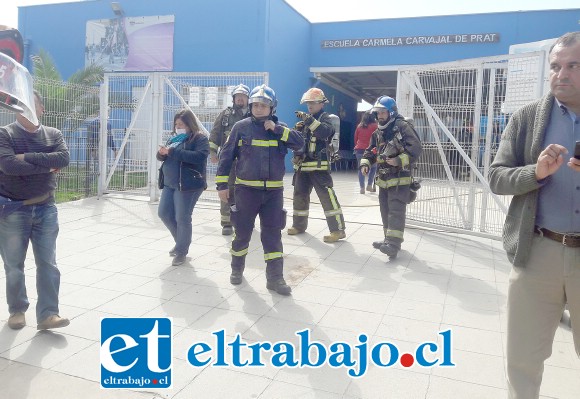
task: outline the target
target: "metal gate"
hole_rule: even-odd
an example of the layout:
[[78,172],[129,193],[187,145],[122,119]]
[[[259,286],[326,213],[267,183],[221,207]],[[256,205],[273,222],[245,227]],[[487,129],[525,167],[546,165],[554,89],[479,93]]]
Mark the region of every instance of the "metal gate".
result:
[[[155,157],[159,145],[165,143],[173,130],[173,118],[178,109],[189,108],[195,114],[202,129],[207,134],[219,113],[232,102],[230,93],[234,86],[243,83],[251,87],[268,83],[268,73],[107,73],[100,91],[101,127],[99,145],[99,175],[98,194],[113,193],[148,197],[150,201],[158,201],[157,175],[159,164]],[[208,185],[212,184],[211,180],[215,174],[216,165],[208,163]],[[216,193],[206,191],[203,195],[204,199],[218,201]]]
[[424,152],[418,163],[415,174],[422,182],[419,199],[408,207],[407,217],[417,223],[456,229],[486,236],[500,237],[509,198],[491,193],[487,180],[488,169],[497,150],[501,134],[512,113],[523,105],[540,97],[544,90],[544,73],[546,54],[541,52],[466,60],[450,63],[414,66],[399,70],[397,101],[401,114],[412,119],[423,143]]

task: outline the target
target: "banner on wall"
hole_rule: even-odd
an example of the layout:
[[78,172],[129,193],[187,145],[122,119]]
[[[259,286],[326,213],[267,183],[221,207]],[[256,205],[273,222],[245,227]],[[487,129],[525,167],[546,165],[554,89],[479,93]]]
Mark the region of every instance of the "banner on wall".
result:
[[97,64],[103,66],[106,71],[173,71],[173,53],[174,15],[166,16],[124,17],[87,21],[86,30],[85,65]]

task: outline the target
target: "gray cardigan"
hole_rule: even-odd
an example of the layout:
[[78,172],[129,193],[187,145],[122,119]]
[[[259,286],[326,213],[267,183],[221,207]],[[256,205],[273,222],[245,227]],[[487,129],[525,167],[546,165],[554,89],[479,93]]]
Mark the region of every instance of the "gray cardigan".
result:
[[543,141],[550,119],[551,112],[554,102],[554,97],[550,94],[541,99],[526,105],[513,114],[503,133],[497,154],[489,170],[489,183],[492,191],[497,194],[506,195],[513,195],[503,229],[503,244],[510,262],[515,266],[524,267],[528,260],[533,237],[537,206],[538,190],[543,185],[537,182],[535,174],[536,163],[540,153],[543,149]]

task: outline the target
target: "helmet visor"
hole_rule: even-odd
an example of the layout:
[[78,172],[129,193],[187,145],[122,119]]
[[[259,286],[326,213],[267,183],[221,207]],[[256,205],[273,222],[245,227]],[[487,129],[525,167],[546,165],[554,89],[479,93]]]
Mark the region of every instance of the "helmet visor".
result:
[[262,103],[267,105],[271,107],[275,106],[271,98],[260,96],[256,96],[251,98],[250,97],[249,102],[250,104],[255,103]]
[[32,77],[26,68],[7,55],[0,53],[0,106],[13,112],[20,113],[34,125],[38,125],[39,123],[36,113],[34,98]]

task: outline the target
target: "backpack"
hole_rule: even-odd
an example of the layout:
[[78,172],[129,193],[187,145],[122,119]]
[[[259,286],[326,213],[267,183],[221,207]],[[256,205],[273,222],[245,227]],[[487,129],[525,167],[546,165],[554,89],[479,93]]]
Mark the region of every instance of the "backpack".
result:
[[[421,187],[421,179],[415,178],[413,174],[413,170],[411,170],[411,178],[410,191],[410,195],[408,203],[409,204],[413,202],[417,199],[417,192]],[[412,127],[416,137],[421,144],[421,140],[415,129],[414,122],[413,118],[407,118],[403,117],[402,121],[408,124]],[[413,169],[418,169],[417,165],[413,165]],[[400,136],[400,132],[396,132],[399,134]]]

